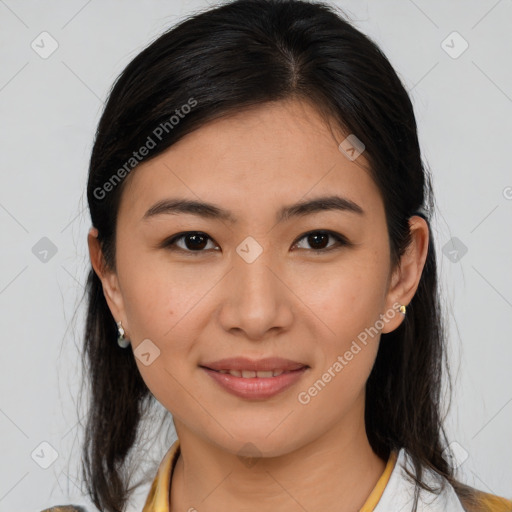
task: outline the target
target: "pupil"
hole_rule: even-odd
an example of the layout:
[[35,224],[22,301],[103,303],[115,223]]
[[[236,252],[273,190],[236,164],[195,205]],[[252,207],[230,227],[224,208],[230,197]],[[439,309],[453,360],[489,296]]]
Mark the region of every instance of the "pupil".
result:
[[[189,235],[185,238],[186,242],[186,245],[188,249],[201,249],[206,245],[205,242],[205,236],[200,234],[191,234],[193,235]],[[192,244],[189,243],[190,240],[193,240]]]
[[[324,234],[310,234],[308,238],[308,244],[309,242],[311,246],[315,248],[320,248],[315,246],[315,242],[312,240],[316,240],[317,244],[318,242],[318,238],[323,237],[325,243],[326,240],[328,235]],[[320,241],[320,245],[324,245],[321,243]]]

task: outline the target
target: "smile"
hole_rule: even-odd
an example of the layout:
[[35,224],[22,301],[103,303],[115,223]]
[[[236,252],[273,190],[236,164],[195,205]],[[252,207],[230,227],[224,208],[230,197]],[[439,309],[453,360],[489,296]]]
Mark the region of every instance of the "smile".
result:
[[283,373],[290,373],[282,369],[273,369],[275,370],[266,371],[236,370],[218,370],[219,373],[228,374],[236,377],[249,378],[267,378],[279,376]]
[[221,389],[240,398],[256,400],[262,400],[270,398],[297,384],[302,378],[309,367],[303,366],[301,368],[287,371],[280,369],[260,371],[242,370],[215,370],[205,367],[200,367],[204,372],[208,374],[219,387]]

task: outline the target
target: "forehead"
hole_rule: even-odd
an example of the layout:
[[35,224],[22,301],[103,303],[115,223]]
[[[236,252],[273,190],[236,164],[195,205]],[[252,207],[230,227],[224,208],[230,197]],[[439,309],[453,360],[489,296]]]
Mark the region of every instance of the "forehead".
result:
[[128,178],[121,202],[130,204],[129,214],[141,218],[152,204],[168,196],[208,200],[240,211],[241,216],[271,208],[277,211],[282,203],[291,203],[305,198],[336,193],[352,200],[370,212],[382,208],[379,192],[370,175],[364,153],[352,162],[337,146],[347,137],[334,123],[331,131],[316,109],[308,102],[289,100],[260,105],[210,122],[184,137],[164,152],[148,162],[139,164]]

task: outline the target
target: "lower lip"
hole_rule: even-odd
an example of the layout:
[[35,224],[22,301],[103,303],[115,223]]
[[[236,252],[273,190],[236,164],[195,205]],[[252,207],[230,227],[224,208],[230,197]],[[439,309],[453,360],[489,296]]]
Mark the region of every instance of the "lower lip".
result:
[[200,367],[207,373],[221,386],[229,392],[241,398],[256,399],[264,399],[269,398],[283,391],[293,385],[302,377],[307,367],[284,373],[275,377],[261,378],[256,377],[250,378],[237,377],[230,374],[221,373],[204,367]]

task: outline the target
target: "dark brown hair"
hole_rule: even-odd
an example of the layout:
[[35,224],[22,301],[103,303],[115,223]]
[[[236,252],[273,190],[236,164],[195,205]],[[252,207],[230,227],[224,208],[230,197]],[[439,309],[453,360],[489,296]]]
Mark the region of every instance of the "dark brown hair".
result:
[[[127,172],[137,172],[132,153],[152,139],[155,144],[144,161],[148,161],[209,121],[264,103],[294,98],[310,101],[327,120],[334,120],[344,132],[356,135],[364,144],[372,176],[384,201],[393,269],[411,241],[408,219],[423,206],[429,228],[434,207],[431,179],[421,157],[413,108],[408,94],[387,58],[372,40],[353,27],[335,7],[323,3],[294,0],[237,0],[190,16],[163,34],[133,59],[118,78],[110,92],[96,134],[90,162],[87,194],[92,223],[97,228],[106,266],[116,270],[115,230],[119,202]],[[433,234],[430,229],[428,254],[419,285],[402,325],[391,333],[383,334],[373,370],[367,382],[365,419],[369,440],[374,452],[386,461],[391,450],[405,448],[414,460],[416,491],[422,486],[422,471],[428,466],[447,478],[464,501],[470,504],[471,490],[456,480],[448,459],[442,454],[447,444],[441,408],[441,396],[445,373],[451,390],[445,350],[445,338],[439,296]],[[85,384],[91,391],[83,450],[84,476],[90,496],[99,510],[122,512],[131,494],[125,468],[129,451],[137,445],[141,421],[154,399],[139,373],[131,350],[123,350],[116,344],[116,324],[107,305],[98,276],[91,267],[86,285],[87,313],[84,343]]]

